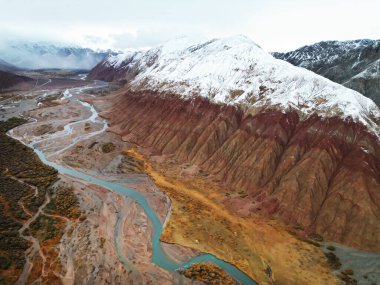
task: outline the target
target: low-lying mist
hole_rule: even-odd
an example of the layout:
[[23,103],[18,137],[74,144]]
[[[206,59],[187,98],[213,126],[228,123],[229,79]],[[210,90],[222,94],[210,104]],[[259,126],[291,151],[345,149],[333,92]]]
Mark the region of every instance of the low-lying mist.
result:
[[11,43],[2,43],[0,46],[0,58],[8,63],[24,69],[49,69],[53,68],[66,69],[81,69],[88,70],[92,68],[97,64],[112,51],[95,51],[88,48],[64,46],[60,46],[55,44],[45,43],[13,42]]

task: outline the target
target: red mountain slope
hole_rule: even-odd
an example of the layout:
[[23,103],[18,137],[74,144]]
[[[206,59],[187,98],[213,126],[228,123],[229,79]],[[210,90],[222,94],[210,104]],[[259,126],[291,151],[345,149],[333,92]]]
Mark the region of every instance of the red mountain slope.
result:
[[191,163],[197,165],[206,172],[212,174],[215,180],[222,181],[226,186],[249,194],[243,199],[238,199],[232,203],[226,200],[226,206],[237,212],[248,205],[250,212],[277,216],[290,223],[302,226],[308,234],[318,233],[328,240],[339,242],[364,249],[380,251],[378,240],[380,233],[380,144],[376,137],[360,124],[335,117],[323,119],[316,114],[302,121],[296,111],[284,112],[272,109],[263,110],[255,114],[251,114],[237,107],[215,104],[206,99],[198,98],[185,100],[174,95],[165,95],[146,92],[138,93],[127,92],[115,100],[110,115],[111,130],[121,135],[123,139],[147,147],[152,147],[160,154],[175,154],[178,163]]

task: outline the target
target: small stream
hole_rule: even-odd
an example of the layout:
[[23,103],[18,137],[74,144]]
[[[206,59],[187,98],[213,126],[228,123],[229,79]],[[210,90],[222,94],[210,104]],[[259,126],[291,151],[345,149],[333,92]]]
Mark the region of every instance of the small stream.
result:
[[[161,246],[160,237],[163,230],[163,226],[159,218],[142,194],[122,185],[112,182],[94,177],[76,170],[62,166],[53,162],[49,161],[42,151],[35,146],[41,142],[47,140],[55,139],[72,133],[72,125],[91,120],[99,122],[97,113],[94,107],[87,103],[78,100],[81,104],[90,109],[91,115],[89,118],[79,121],[67,124],[62,132],[58,132],[50,137],[39,141],[34,141],[28,145],[34,150],[42,162],[58,170],[60,173],[84,180],[111,190],[132,199],[142,207],[151,223],[153,227],[152,242],[152,261],[163,269],[173,272],[181,268],[186,268],[195,263],[204,262],[210,262],[215,264],[232,276],[236,280],[245,285],[257,285],[250,277],[231,264],[217,258],[210,254],[203,254],[190,259],[184,263],[177,263],[167,256]],[[103,128],[96,132],[79,136],[68,145],[54,154],[59,153],[71,147],[80,141],[101,133],[108,127],[106,121],[102,120]],[[91,88],[73,88],[72,90],[80,93],[83,90]],[[95,82],[95,88],[104,87],[100,82]],[[116,248],[120,249],[118,242],[119,238],[115,238]],[[69,91],[65,92],[65,97],[71,97]]]

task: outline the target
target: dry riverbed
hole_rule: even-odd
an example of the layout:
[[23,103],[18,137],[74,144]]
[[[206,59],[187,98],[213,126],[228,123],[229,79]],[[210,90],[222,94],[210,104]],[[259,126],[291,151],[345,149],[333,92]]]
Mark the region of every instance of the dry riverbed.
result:
[[[44,269],[43,276],[54,276],[54,282],[66,284],[199,284],[198,280],[193,282],[182,275],[164,270],[151,261],[152,251],[152,226],[143,209],[131,199],[96,185],[64,175],[59,175],[60,180],[71,187],[78,198],[81,215],[78,219],[64,221],[65,225],[62,229],[62,237],[53,247],[57,254],[54,266],[45,267],[44,254],[35,256],[36,264]],[[114,135],[106,132],[101,132],[103,125],[100,120],[86,120],[91,115],[89,109],[78,102],[74,96],[62,103],[38,108],[30,103],[29,108],[23,109],[25,117],[30,117],[32,122],[18,127],[10,134],[25,143],[35,140],[42,140],[37,146],[49,159],[66,166],[74,168],[105,180],[111,180],[129,187],[143,194],[160,219],[164,223],[170,211],[171,203],[167,196],[160,192],[148,176],[143,173],[140,166],[122,153],[130,146]],[[195,250],[178,245],[163,244],[164,251],[176,261],[183,262],[198,254]],[[72,122],[70,134],[65,133],[64,126]],[[33,280],[45,280],[42,276],[28,279],[30,284]],[[30,268],[30,274],[33,275],[37,266]],[[48,139],[55,135],[55,140]],[[66,149],[74,141],[73,146]],[[96,132],[100,133],[92,136]]]

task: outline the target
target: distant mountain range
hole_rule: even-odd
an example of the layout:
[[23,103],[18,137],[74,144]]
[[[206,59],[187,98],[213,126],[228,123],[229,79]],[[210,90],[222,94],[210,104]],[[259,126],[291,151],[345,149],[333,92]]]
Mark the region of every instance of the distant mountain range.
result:
[[343,41],[325,41],[302,47],[294,51],[283,53],[274,52],[272,55],[276,58],[284,60],[294,65],[308,69],[329,79],[359,92],[372,99],[380,107],[380,40],[373,40],[363,39],[365,40]]
[[[106,56],[114,53],[110,50],[104,51],[95,51],[88,48],[74,47],[60,46],[48,43],[31,43],[17,42],[15,43],[10,43],[2,44],[0,48],[0,58],[9,64],[25,69],[51,69],[55,68],[62,69],[83,69],[88,70],[92,68]],[[2,64],[0,60],[0,68]]]

